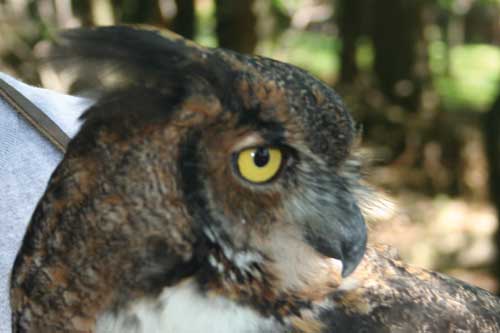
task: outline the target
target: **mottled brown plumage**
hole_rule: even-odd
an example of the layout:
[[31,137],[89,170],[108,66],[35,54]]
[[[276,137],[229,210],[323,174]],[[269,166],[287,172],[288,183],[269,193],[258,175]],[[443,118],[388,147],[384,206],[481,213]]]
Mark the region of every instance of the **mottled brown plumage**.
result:
[[[64,160],[57,168],[35,212],[15,264],[11,284],[11,300],[14,332],[304,332],[388,332],[499,331],[499,302],[494,296],[437,274],[409,268],[379,250],[370,248],[359,265],[365,251],[366,237],[365,224],[359,208],[362,189],[351,150],[355,133],[353,122],[338,96],[330,88],[298,68],[265,58],[245,56],[221,49],[206,49],[173,35],[122,27],[65,32],[53,56],[66,65],[68,59],[83,69],[78,75],[100,79],[98,102],[86,112],[82,129],[71,142]],[[284,156],[278,172],[269,181],[258,184],[245,180],[235,161],[240,152],[250,147],[274,147]]]

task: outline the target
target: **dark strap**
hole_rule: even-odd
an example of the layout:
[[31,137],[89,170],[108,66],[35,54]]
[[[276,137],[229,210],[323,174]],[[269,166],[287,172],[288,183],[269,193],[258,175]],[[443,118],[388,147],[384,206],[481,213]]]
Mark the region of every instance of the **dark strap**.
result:
[[0,78],[0,96],[36,129],[53,144],[58,149],[64,153],[70,139],[60,128],[57,124],[50,119],[46,114],[19,92],[10,85],[4,80]]

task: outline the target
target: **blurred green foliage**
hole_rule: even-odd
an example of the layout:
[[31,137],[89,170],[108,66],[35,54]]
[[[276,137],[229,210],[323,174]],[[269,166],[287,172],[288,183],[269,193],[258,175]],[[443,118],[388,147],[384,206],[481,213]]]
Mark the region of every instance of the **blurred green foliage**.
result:
[[278,47],[276,47],[273,53],[268,55],[277,59],[294,64],[307,70],[316,76],[330,83],[334,82],[339,72],[340,65],[338,56],[331,56],[339,54],[340,45],[340,41],[327,35],[322,33],[303,31],[289,31],[286,35],[282,37]]
[[214,3],[210,1],[211,2],[206,2],[202,5],[196,7],[196,15],[198,22],[198,27],[195,39],[195,41],[203,45],[210,47],[217,47],[217,41],[215,33],[215,8]]
[[442,100],[443,107],[448,110],[463,109],[467,108],[472,110],[485,111],[493,102],[497,94],[500,81],[500,49],[495,46],[482,44],[476,45],[463,45],[455,47],[449,51],[449,73],[446,72],[444,61],[445,53],[443,42],[434,42],[430,48],[430,60],[433,76],[437,91]]

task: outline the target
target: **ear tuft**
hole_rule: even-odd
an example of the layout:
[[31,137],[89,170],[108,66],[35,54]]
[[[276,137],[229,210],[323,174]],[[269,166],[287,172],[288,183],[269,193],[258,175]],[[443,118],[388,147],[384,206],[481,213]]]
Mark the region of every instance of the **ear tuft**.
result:
[[89,88],[102,92],[133,86],[168,88],[173,84],[184,81],[187,77],[198,76],[208,74],[206,68],[215,68],[209,64],[213,59],[210,51],[182,38],[174,33],[140,29],[129,26],[111,26],[88,29],[73,29],[62,32],[56,39],[49,53],[50,61],[58,71],[70,72],[73,77]]

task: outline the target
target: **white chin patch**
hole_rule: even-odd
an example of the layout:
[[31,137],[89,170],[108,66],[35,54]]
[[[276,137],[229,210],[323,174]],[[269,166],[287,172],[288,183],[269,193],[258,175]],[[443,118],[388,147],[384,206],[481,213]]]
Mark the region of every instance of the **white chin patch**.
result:
[[192,333],[204,332],[225,333],[242,333],[281,332],[280,326],[274,319],[262,317],[256,312],[247,307],[239,305],[225,298],[217,296],[206,296],[200,293],[193,281],[187,281],[175,287],[166,288],[156,300],[148,299],[137,300],[118,313],[108,312],[97,319],[96,333]]

